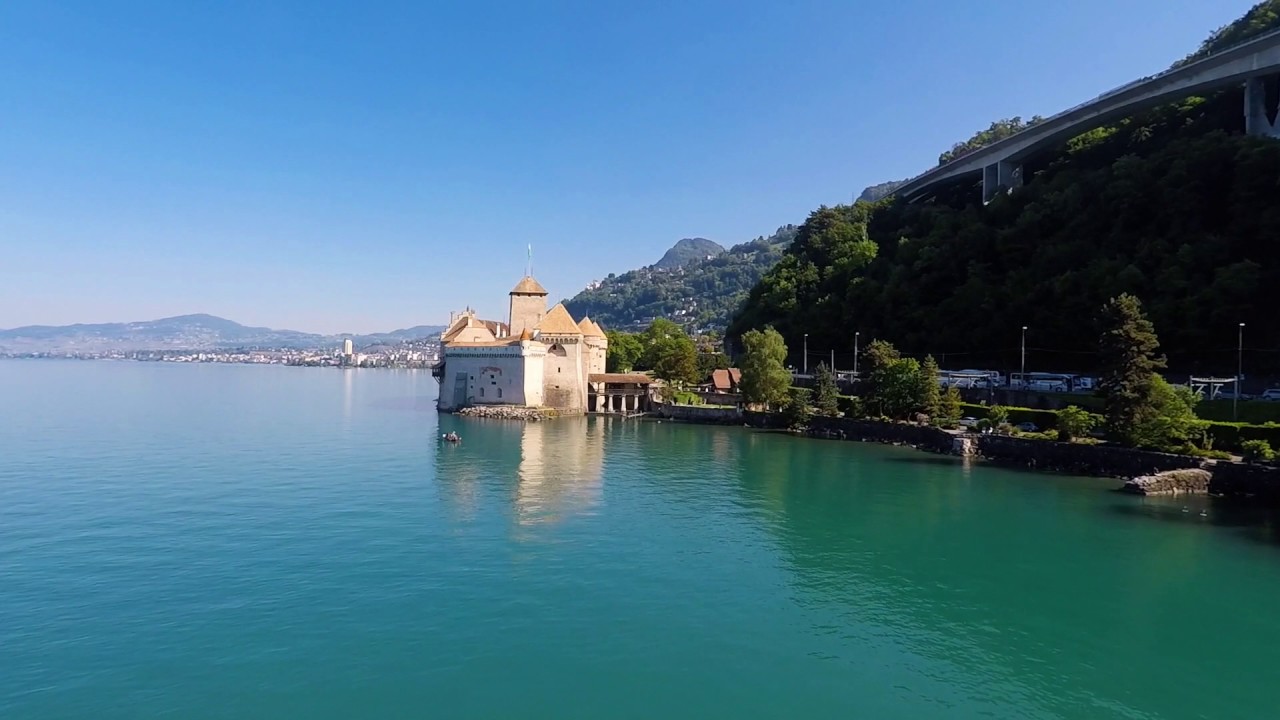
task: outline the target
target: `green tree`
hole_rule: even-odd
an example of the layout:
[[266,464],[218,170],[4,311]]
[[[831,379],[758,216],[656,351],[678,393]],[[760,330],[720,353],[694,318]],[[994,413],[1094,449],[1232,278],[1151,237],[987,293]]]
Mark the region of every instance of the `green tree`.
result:
[[740,362],[741,375],[740,386],[744,402],[761,405],[768,407],[781,405],[788,400],[788,391],[792,384],[792,376],[784,365],[787,355],[787,347],[780,333],[769,326],[762,330],[752,330],[742,335],[743,352]]
[[1008,409],[1000,405],[992,405],[987,412],[987,418],[991,423],[994,428],[998,428],[1003,425],[1008,424],[1009,420],[1009,413]]
[[838,404],[839,392],[834,374],[825,363],[820,363],[817,368],[815,376],[815,384],[813,405],[819,414],[827,416],[834,416],[838,414]]
[[902,356],[893,344],[885,340],[877,339],[868,344],[862,353],[864,372],[869,376],[873,375],[878,371],[889,366],[893,362],[899,360]]
[[659,354],[667,349],[666,343],[669,340],[689,337],[682,327],[670,320],[663,318],[656,318],[640,335],[640,339],[644,349],[640,362],[642,366],[651,369],[656,366]]
[[915,359],[906,358],[894,360],[874,372],[871,379],[875,392],[875,400],[879,405],[881,413],[895,419],[906,418],[917,406],[920,383],[920,365]]
[[937,363],[931,355],[926,355],[920,367],[919,386],[917,404],[922,412],[932,419],[939,417],[941,410],[941,400],[940,371]]
[[1172,451],[1182,450],[1200,435],[1205,423],[1197,418],[1194,409],[1197,399],[1189,387],[1172,385],[1159,376],[1152,374],[1148,379],[1146,401],[1149,407],[1131,433],[1129,442],[1138,447]]
[[1091,413],[1078,406],[1071,405],[1059,411],[1057,423],[1058,439],[1067,442],[1079,438],[1085,437],[1102,423],[1103,418],[1097,414]]
[[679,389],[697,383],[699,379],[698,356],[694,342],[678,324],[664,318],[660,318],[653,321],[650,325],[638,338],[642,347],[641,355],[635,366],[653,371],[653,375]]
[[941,398],[941,416],[947,424],[953,426],[958,423],[962,416],[962,398],[958,389],[953,386],[949,386]]
[[1165,358],[1156,354],[1159,343],[1152,324],[1143,313],[1140,301],[1134,296],[1124,293],[1109,301],[1102,309],[1103,331],[1100,342],[1100,361],[1102,372],[1099,385],[1105,402],[1105,414],[1108,431],[1116,440],[1129,445],[1148,443],[1152,440],[1150,426],[1158,414],[1155,382],[1158,378],[1156,371],[1165,368]]
[[806,427],[811,419],[812,413],[809,401],[810,391],[806,388],[791,387],[789,391],[789,396],[783,414],[789,428],[798,429]]
[[683,387],[695,384],[699,381],[698,357],[695,346],[689,336],[681,335],[659,339],[649,350],[653,363],[652,369],[655,376],[676,387]]
[[606,355],[606,372],[629,372],[636,368],[644,352],[644,347],[639,336],[633,333],[610,330],[606,332],[608,345]]

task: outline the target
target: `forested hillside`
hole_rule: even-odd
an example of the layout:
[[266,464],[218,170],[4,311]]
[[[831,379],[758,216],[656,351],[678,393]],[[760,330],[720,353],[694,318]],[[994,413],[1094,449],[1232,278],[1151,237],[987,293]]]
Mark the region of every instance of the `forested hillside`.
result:
[[[862,339],[885,338],[912,354],[932,353],[951,366],[1017,368],[1021,327],[1026,325],[1031,369],[1062,370],[1092,368],[1098,335],[1095,319],[1105,300],[1126,291],[1142,298],[1174,369],[1233,374],[1239,323],[1245,323],[1246,368],[1275,371],[1280,361],[1280,211],[1280,141],[1243,136],[1242,90],[1231,90],[1161,108],[1088,133],[1027,164],[1028,185],[983,207],[975,186],[959,186],[930,203],[904,204],[893,199],[817,210],[806,220],[781,262],[760,281],[729,329],[730,337],[771,323],[793,344],[808,332],[810,348],[848,353],[856,331]],[[1216,32],[1196,54],[1211,52],[1280,25],[1280,0],[1259,3],[1243,20]]]
[[699,245],[702,255],[684,258],[683,264],[665,268],[655,265],[608,277],[597,286],[586,289],[564,304],[574,316],[586,315],[610,329],[633,329],[646,326],[655,318],[669,318],[696,330],[722,330],[764,273],[780,259],[796,232],[796,225],[785,225],[772,235],[734,246],[708,259],[709,246]]

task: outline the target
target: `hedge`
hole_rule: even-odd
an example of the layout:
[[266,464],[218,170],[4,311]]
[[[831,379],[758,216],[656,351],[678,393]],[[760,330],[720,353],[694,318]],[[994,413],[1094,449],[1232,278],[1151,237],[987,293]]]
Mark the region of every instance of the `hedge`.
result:
[[[1280,423],[1259,424],[1207,421],[1207,432],[1213,440],[1213,449],[1239,451],[1243,442],[1250,440],[1265,440],[1275,448],[1280,448]],[[1006,406],[1009,422],[1015,425],[1025,422],[1031,422],[1041,429],[1053,429],[1057,427],[1058,411]],[[961,403],[962,416],[986,419],[990,406],[965,403]],[[853,409],[854,398],[842,395],[839,399],[839,409],[848,415]],[[1204,407],[1204,402],[1197,409]]]
[[1242,423],[1218,422],[1209,421],[1208,426],[1208,433],[1213,439],[1213,449],[1239,450],[1244,441],[1253,440],[1264,440],[1268,442],[1274,447],[1280,444],[1280,424],[1255,425]]
[[[1280,423],[1257,424],[1208,421],[1207,432],[1213,440],[1213,448],[1221,450],[1240,450],[1243,442],[1250,440],[1265,440],[1275,447],[1280,447]],[[1042,429],[1056,428],[1058,411],[1013,407],[1005,407],[1009,415],[1009,423],[1016,424],[1029,421]],[[964,415],[979,418],[987,417],[988,406],[968,404],[962,404]]]
[[[1057,411],[1018,407],[1004,406],[1008,413],[1008,422],[1015,425],[1025,422],[1031,422],[1041,429],[1051,429],[1056,427],[1058,417]],[[986,418],[990,406],[961,403],[962,413],[965,417]]]

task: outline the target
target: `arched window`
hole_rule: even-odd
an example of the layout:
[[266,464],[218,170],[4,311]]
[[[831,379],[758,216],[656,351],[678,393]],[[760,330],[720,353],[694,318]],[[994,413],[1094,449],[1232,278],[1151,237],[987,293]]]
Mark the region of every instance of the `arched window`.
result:
[[479,392],[479,395],[482,399],[485,395],[485,388],[481,385]]
[[497,398],[500,399],[502,398],[502,389],[498,387],[497,392]]
[[549,354],[561,357],[567,356],[567,352],[563,346],[559,344],[554,344],[548,350]]

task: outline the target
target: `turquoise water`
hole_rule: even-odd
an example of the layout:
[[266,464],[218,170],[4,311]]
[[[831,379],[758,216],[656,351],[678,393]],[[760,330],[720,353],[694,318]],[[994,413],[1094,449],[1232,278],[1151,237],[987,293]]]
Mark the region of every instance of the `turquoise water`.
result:
[[[1211,504],[1136,499],[1106,492],[1115,482],[1021,473],[893,448],[668,423],[567,420],[528,426],[436,417],[433,379],[421,372],[57,361],[7,361],[0,371],[0,718],[651,718],[655,717],[1066,718],[1274,718],[1280,649],[1280,549],[1274,524]],[[449,428],[464,435],[458,447],[436,441]]]

